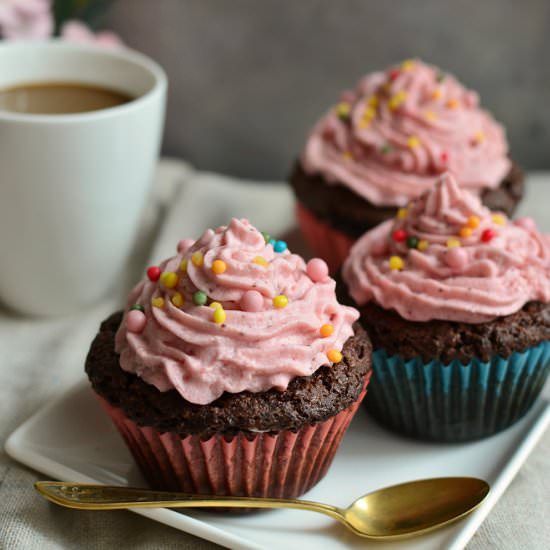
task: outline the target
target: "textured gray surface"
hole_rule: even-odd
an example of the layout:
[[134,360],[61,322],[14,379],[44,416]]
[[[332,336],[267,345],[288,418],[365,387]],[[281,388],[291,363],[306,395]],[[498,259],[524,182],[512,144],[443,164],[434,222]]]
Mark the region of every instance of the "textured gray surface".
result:
[[167,69],[171,81],[165,151],[186,158],[200,168],[249,177],[284,178],[312,123],[335,101],[340,90],[352,86],[362,74],[408,57],[418,56],[456,74],[465,84],[481,93],[483,103],[507,126],[514,156],[528,169],[550,168],[550,68],[547,51],[550,29],[550,3],[546,0],[462,0],[454,3],[435,0],[376,0],[261,0],[137,0],[117,2],[103,24],[118,31],[128,44],[156,58]]

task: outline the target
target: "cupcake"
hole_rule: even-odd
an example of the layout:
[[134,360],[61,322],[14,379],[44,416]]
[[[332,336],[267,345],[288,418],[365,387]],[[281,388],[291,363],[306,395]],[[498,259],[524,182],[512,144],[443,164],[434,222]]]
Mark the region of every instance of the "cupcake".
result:
[[323,260],[315,259],[306,264],[302,258],[289,252],[285,242],[267,239],[246,220],[233,219],[228,226],[206,231],[196,242],[189,240],[179,242],[177,255],[147,270],[147,276],[131,291],[126,309],[105,320],[93,342],[86,361],[86,371],[97,396],[124,439],[149,485],[156,489],[208,494],[294,498],[308,490],[323,477],[365,392],[371,371],[371,344],[364,330],[356,322],[360,314],[354,309],[337,302],[334,283]]
[[534,222],[528,217],[511,222],[503,213],[492,212],[482,204],[479,197],[458,186],[453,176],[446,173],[429,192],[407,206],[401,214],[369,231],[355,243],[343,267],[342,277],[349,294],[360,310],[362,323],[373,341],[373,372],[367,406],[379,422],[400,433],[417,438],[455,442],[485,437],[507,428],[527,412],[539,394],[548,375],[550,358],[550,237],[537,232]]
[[479,195],[487,207],[511,215],[523,194],[523,177],[519,168],[510,158],[504,129],[485,111],[480,108],[478,95],[462,86],[454,77],[418,60],[409,60],[384,72],[372,73],[361,80],[354,91],[342,93],[340,102],[327,113],[314,128],[296,165],[290,179],[298,201],[297,216],[303,234],[315,253],[325,258],[332,269],[337,269],[346,257],[353,242],[367,230],[394,216],[399,209],[431,188],[441,173],[451,171],[461,187]]

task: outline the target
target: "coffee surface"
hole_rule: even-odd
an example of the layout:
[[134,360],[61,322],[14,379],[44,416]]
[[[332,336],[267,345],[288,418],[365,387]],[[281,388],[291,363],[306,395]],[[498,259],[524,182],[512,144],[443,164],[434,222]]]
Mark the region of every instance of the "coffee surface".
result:
[[18,85],[0,90],[0,111],[7,111],[34,114],[64,114],[90,112],[117,106],[133,100],[134,98],[124,93],[106,88],[85,84],[66,82],[38,82]]

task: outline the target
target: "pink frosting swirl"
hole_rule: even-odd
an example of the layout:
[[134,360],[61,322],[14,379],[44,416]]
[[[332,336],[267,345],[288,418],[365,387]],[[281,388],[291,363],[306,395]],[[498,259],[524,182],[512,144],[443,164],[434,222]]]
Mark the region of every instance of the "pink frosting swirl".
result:
[[485,111],[479,108],[478,94],[463,87],[453,76],[444,74],[434,67],[417,60],[410,60],[389,71],[373,73],[360,81],[354,92],[345,92],[339,105],[328,112],[313,130],[307,142],[301,159],[304,170],[309,174],[321,173],[329,183],[344,185],[377,206],[404,206],[409,200],[417,197],[430,188],[441,173],[449,171],[455,175],[460,186],[479,194],[484,188],[496,188],[508,172],[511,166],[504,129]]
[[[308,270],[302,258],[273,243],[267,244],[262,234],[246,220],[233,219],[228,226],[206,231],[198,241],[181,241],[176,256],[159,265],[163,275],[149,271],[152,280],[143,280],[131,292],[127,306],[139,304],[144,312],[127,311],[116,337],[116,346],[122,369],[136,374],[163,392],[174,388],[190,403],[208,404],[226,392],[235,393],[244,391],[261,392],[273,388],[284,390],[293,378],[310,375],[321,366],[331,364],[326,355],[331,350],[341,350],[345,342],[353,333],[352,324],[358,317],[357,310],[338,304],[335,294],[335,282],[320,269]],[[332,334],[322,336],[319,328],[326,324],[332,325]],[[203,291],[196,301],[206,301],[205,305],[195,305],[193,297],[199,291]],[[275,308],[273,299],[283,295],[288,301],[286,307],[284,297]],[[137,322],[132,318],[133,314],[141,318]],[[215,312],[223,314],[215,320]]]
[[537,232],[533,221],[525,218],[511,222],[502,214],[492,213],[482,205],[478,197],[459,188],[451,174],[445,174],[437,183],[435,187],[399,213],[395,220],[388,220],[365,234],[357,241],[343,267],[343,277],[353,298],[360,305],[372,300],[385,309],[395,309],[403,318],[413,321],[427,321],[433,319],[479,323],[516,312],[529,301],[538,300],[546,303],[550,301],[550,237]]

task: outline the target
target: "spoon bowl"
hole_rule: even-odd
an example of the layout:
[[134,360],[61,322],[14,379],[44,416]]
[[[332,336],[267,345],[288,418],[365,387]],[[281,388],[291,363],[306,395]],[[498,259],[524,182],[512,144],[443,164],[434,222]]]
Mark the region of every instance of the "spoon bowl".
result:
[[341,508],[327,504],[304,500],[292,500],[269,498],[216,496],[166,492],[124,487],[45,481],[35,483],[36,491],[54,503],[71,508],[90,510],[106,510],[136,508],[203,508],[288,508],[312,511],[327,515],[340,522],[357,535],[373,539],[392,539],[410,537],[441,527],[466,515],[478,506],[489,493],[489,485],[481,479],[466,477],[447,477],[413,481],[377,490],[359,498],[346,508]]

